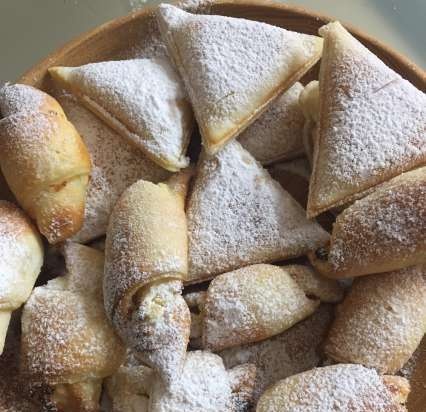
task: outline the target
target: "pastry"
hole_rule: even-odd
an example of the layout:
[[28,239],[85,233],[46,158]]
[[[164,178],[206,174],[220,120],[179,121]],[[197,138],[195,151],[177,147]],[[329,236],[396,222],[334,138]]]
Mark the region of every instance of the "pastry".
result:
[[29,297],[43,263],[43,246],[38,233],[24,213],[13,204],[0,199],[0,354],[2,353],[10,319],[13,311],[21,306]]
[[74,244],[66,244],[64,253],[67,266],[67,275],[53,279],[46,285],[35,288],[24,307],[22,318],[21,363],[22,369],[32,382],[42,385],[47,385],[52,388],[50,400],[58,410],[66,412],[82,411],[89,412],[98,412],[103,378],[112,374],[122,363],[124,355],[124,348],[108,322],[104,312],[102,295],[103,253],[82,245]]
[[325,275],[332,277],[344,277],[357,276],[394,270],[420,263],[426,263],[426,166],[400,175],[381,185],[375,192],[356,202],[339,215],[333,227],[329,250],[320,258],[313,262]]
[[190,160],[185,156],[192,130],[193,116],[182,83],[168,61],[164,56],[150,59],[136,59],[93,63],[78,67],[54,67],[49,69],[50,74],[64,88],[74,94],[87,107],[152,160],[167,170],[176,171],[187,166]]
[[269,104],[283,92],[287,90],[309,70],[320,58],[323,43],[318,37],[289,31],[259,22],[222,16],[190,14],[171,5],[161,4],[157,12],[157,18],[161,33],[171,56],[183,79],[194,110],[206,150],[211,154],[215,153],[228,141],[236,136],[265,111]]
[[133,183],[140,179],[156,182],[162,181],[168,177],[169,173],[164,169],[154,163],[128,143],[115,132],[69,95],[62,95],[59,100],[69,120],[73,123],[87,147],[92,161],[92,169],[87,190],[83,227],[73,236],[72,240],[84,243],[105,234],[109,216],[115,203],[123,191]]
[[141,180],[135,183],[124,192],[114,207],[107,232],[105,252],[105,276],[104,280],[105,308],[109,318],[124,341],[140,358],[146,364],[158,372],[167,385],[179,376],[182,369],[190,331],[190,315],[188,307],[181,295],[182,283],[187,278],[188,262],[187,227],[184,206],[188,182],[192,170],[186,169],[163,183],[155,184]]
[[247,265],[263,262],[272,262],[302,255],[309,251],[326,244],[330,236],[316,222],[307,220],[304,211],[299,205],[261,166],[236,140],[228,144],[213,157],[202,156],[188,201],[187,210],[189,241],[189,281],[194,282]]
[[403,378],[392,376],[380,376],[374,370],[358,365],[342,364],[315,369],[295,375],[280,381],[271,387],[263,394],[258,403],[257,412],[327,412],[331,411],[342,412],[353,411],[366,412],[402,412],[408,410],[403,406],[409,393],[409,383]]
[[302,135],[303,135],[304,117],[298,101],[299,95],[303,89],[301,83],[297,82],[289,89],[268,106],[264,113],[245,130],[241,134],[238,138],[241,145],[257,160],[262,164],[267,165],[279,161],[289,160],[299,156],[303,155],[304,151]]
[[340,306],[325,345],[325,351],[328,356],[337,361],[342,362],[360,363],[366,366],[375,368],[382,373],[395,373],[407,362],[417,347],[426,332],[426,267],[422,265],[408,268],[393,272],[374,275],[356,279],[348,295]]
[[232,368],[241,364],[250,363],[256,365],[256,376],[254,394],[254,401],[257,401],[266,388],[280,380],[312,368],[319,365],[321,360],[320,347],[325,337],[332,320],[333,308],[325,304],[320,306],[314,314],[280,334],[262,341],[225,349],[218,353],[222,358],[226,368]]
[[426,95],[388,67],[377,57],[346,31],[337,21],[321,28],[320,33],[324,40],[324,50],[321,64],[319,83],[320,106],[318,139],[315,144],[312,175],[307,212],[310,218],[324,211],[363,196],[364,191],[397,175],[426,163]]
[[57,243],[71,236],[79,230],[83,222],[85,194],[90,170],[90,159],[86,147],[74,127],[67,119],[62,109],[57,101],[45,93],[32,87],[18,84],[14,85],[6,84],[0,91],[0,112],[3,117],[0,121],[0,165],[6,181],[21,206],[36,221],[39,231],[52,243]]
[[256,370],[255,366],[251,364],[240,365],[234,369],[226,370],[220,357],[209,352],[194,351],[187,354],[181,377],[173,383],[171,387],[167,388],[162,380],[158,379],[153,382],[150,401],[150,412],[175,412],[179,411],[192,412],[247,412],[250,407]]
[[282,332],[313,313],[320,303],[319,300],[308,299],[304,292],[292,278],[285,268],[266,264],[251,265],[216,277],[209,286],[203,308],[203,345],[206,349],[217,351],[225,348],[262,340]]

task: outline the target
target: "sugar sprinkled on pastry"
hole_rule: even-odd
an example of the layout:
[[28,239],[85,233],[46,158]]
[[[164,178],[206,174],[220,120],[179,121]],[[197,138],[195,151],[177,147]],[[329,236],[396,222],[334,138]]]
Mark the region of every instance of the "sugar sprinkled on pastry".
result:
[[374,370],[366,368],[360,365],[342,364],[315,369],[295,375],[280,381],[265,391],[259,401],[256,412],[327,412],[331,411],[342,412],[352,411],[367,412],[402,412],[408,410],[403,406],[409,391],[408,382],[402,378],[378,375]]
[[317,245],[326,245],[329,235],[316,222],[307,220],[303,209],[269,174],[238,142],[234,141],[228,144],[213,157],[202,156],[188,201],[187,208],[189,239],[189,281],[195,281],[251,264],[262,262],[270,262],[303,255]]
[[228,141],[240,133],[263,112],[272,101],[296,82],[317,62],[321,55],[322,41],[318,37],[289,31],[263,23],[242,19],[212,15],[197,15],[191,14],[171,5],[161,4],[158,10],[157,16],[161,33],[171,56],[182,77],[191,100],[206,150],[210,153],[215,153]]
[[181,81],[166,58],[160,57],[151,59],[136,59],[93,63],[78,67],[55,67],[48,70],[59,84],[77,96],[81,102],[131,143],[141,150],[152,160],[167,170],[176,171],[187,166],[189,162],[186,151],[192,129],[192,112]]
[[307,212],[311,217],[331,208],[347,203],[355,198],[362,196],[362,192],[403,172],[426,164],[426,95],[387,66],[376,56],[345,30],[337,21],[321,28],[320,33],[324,38],[324,51],[321,65],[319,82],[320,100],[319,133],[314,153],[312,177]]

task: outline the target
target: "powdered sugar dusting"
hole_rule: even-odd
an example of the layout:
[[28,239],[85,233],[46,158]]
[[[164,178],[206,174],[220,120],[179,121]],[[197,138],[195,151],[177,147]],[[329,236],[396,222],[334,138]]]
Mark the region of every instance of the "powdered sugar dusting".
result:
[[29,112],[38,111],[42,106],[45,100],[43,94],[36,89],[22,84],[7,84],[0,88],[0,117],[6,117],[19,112]]
[[198,167],[198,173],[189,198],[187,210],[189,241],[190,280],[194,280],[204,278],[250,264],[278,260],[301,255],[327,242],[329,236],[317,223],[307,220],[304,211],[290,195],[281,188],[238,142],[231,142],[212,158],[204,157]]
[[304,153],[302,136],[304,124],[304,117],[298,102],[300,92],[304,89],[300,83],[295,83],[291,88],[270,105],[266,111],[251,125],[239,136],[239,141],[244,148],[252,154],[254,158],[263,164],[268,164],[275,161],[282,160],[287,160]]

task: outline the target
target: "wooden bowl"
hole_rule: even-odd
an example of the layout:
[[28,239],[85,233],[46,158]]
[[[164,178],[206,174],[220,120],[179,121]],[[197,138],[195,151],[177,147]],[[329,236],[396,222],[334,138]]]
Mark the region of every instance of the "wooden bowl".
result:
[[[121,18],[116,19],[78,37],[50,55],[30,69],[21,77],[19,81],[42,89],[50,93],[54,90],[47,71],[49,67],[58,65],[75,66],[97,61],[116,59],[132,56],[135,45],[147,42],[155,29],[155,21],[153,15],[153,8],[147,8]],[[332,20],[331,18],[299,8],[262,0],[216,0],[211,7],[211,13],[216,14],[261,21],[288,29],[310,34],[317,34],[318,28]],[[345,25],[356,37],[387,64],[422,91],[426,91],[426,73],[405,57],[388,47],[349,25]],[[410,412],[426,412],[426,337],[420,348],[420,354],[418,363],[412,379],[412,391],[408,403]],[[308,75],[312,78],[316,75],[315,70]],[[424,47],[420,41],[418,47]]]

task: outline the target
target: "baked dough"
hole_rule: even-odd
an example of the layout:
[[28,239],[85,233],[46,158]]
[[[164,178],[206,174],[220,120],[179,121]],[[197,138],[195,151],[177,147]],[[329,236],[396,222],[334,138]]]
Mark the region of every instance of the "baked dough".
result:
[[424,165],[426,161],[426,95],[387,66],[349,33],[337,21],[321,28],[320,33],[324,40],[324,48],[319,77],[320,104],[319,125],[319,134],[314,152],[313,168],[307,212],[310,218],[324,211],[349,202],[363,196],[364,191],[405,171]]
[[344,362],[359,363],[369,367],[373,367],[382,373],[395,373],[407,362],[417,347],[426,332],[426,266],[416,266],[393,272],[374,275],[356,279],[348,295],[340,306],[333,324],[325,346],[325,351],[328,356],[337,361]]
[[304,292],[292,278],[285,268],[266,264],[257,264],[220,275],[213,280],[209,286],[203,308],[203,344],[206,349],[217,351],[225,348],[262,340],[282,332],[313,313],[318,306],[320,302],[306,297]]
[[21,206],[36,222],[39,230],[52,243],[57,243],[75,234],[80,228],[83,222],[85,195],[90,169],[90,157],[82,140],[74,127],[67,119],[61,107],[57,101],[45,93],[30,86],[5,84],[0,90],[0,114],[4,117],[0,121],[0,165],[6,181]]
[[115,203],[124,190],[139,179],[149,180],[155,183],[165,180],[169,175],[167,171],[150,160],[126,141],[118,134],[99,119],[70,95],[62,95],[58,98],[68,118],[73,124],[81,136],[89,151],[92,162],[92,169],[87,190],[83,227],[71,238],[75,241],[85,243],[100,236],[105,235],[109,216]]
[[195,113],[205,148],[210,154],[214,154],[228,141],[236,136],[265,111],[269,104],[298,80],[320,59],[323,41],[318,37],[289,31],[259,22],[222,16],[190,14],[171,5],[161,4],[157,11],[157,18],[161,33],[169,52],[183,79]]
[[157,57],[150,59],[136,59],[93,63],[78,67],[54,67],[49,69],[50,73],[59,84],[79,98],[82,103],[152,160],[167,170],[176,171],[187,166],[190,160],[185,156],[193,126],[193,115],[182,84],[167,58]]
[[0,354],[2,353],[10,319],[13,311],[18,308],[27,300],[30,295],[43,263],[43,246],[39,234],[30,222],[27,216],[16,206],[4,200],[0,200]]
[[299,105],[299,95],[303,89],[302,83],[296,82],[292,87],[285,92],[268,106],[264,113],[245,130],[241,133],[238,139],[240,143],[247,151],[251,153],[256,160],[265,165],[279,161],[290,160],[304,154],[303,139],[304,116]]
[[156,184],[141,180],[135,183],[124,192],[114,207],[107,232],[105,255],[105,271],[104,286],[106,311],[115,328],[127,345],[148,365],[160,373],[166,384],[170,384],[175,378],[179,377],[183,364],[190,331],[190,315],[188,307],[181,295],[182,283],[187,277],[188,261],[187,225],[184,207],[187,188],[191,170],[187,169],[173,176],[167,182]]
[[340,412],[354,411],[365,412],[402,412],[407,410],[403,405],[409,393],[409,383],[403,378],[392,376],[380,376],[374,370],[358,365],[343,364],[318,368],[289,377],[275,384],[264,393],[259,401],[256,412],[327,412],[331,411]]
[[200,351],[188,352],[180,379],[175,381],[170,388],[166,388],[161,380],[156,379],[152,386],[149,412],[175,412],[179,411],[192,412],[248,412],[252,399],[253,388],[256,370],[255,366],[251,364],[240,365],[232,370],[226,370],[220,357],[212,353]]
[[123,363],[124,349],[105,316],[102,297],[103,253],[82,245],[74,244],[66,244],[64,253],[67,264],[67,274],[50,281],[47,285],[35,288],[32,293],[23,310],[22,321],[21,357],[22,369],[31,381],[38,384],[50,386],[53,390],[50,401],[62,411],[67,412],[82,411],[87,412],[98,411],[103,378],[112,374]]
[[263,262],[272,262],[302,255],[327,243],[329,236],[316,222],[307,220],[303,209],[269,174],[237,141],[232,141],[214,156],[209,158],[206,154],[201,156],[187,207],[189,242],[189,281],[196,282],[247,265]]

